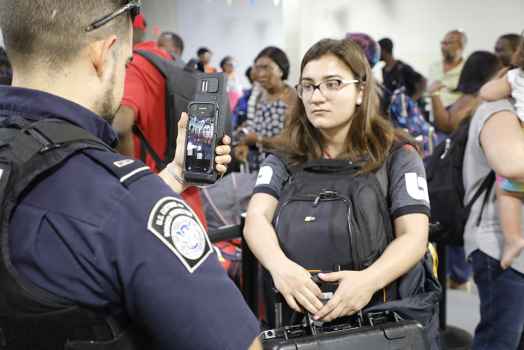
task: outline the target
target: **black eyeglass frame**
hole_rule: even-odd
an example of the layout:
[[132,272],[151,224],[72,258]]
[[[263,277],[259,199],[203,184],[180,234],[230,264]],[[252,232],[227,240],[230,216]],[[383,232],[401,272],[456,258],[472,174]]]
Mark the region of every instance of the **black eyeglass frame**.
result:
[[125,13],[130,12],[132,22],[140,13],[142,2],[141,0],[130,0],[127,4],[112,13],[105,16],[93,22],[85,28],[85,32],[90,32],[99,28],[106,24],[117,17]]

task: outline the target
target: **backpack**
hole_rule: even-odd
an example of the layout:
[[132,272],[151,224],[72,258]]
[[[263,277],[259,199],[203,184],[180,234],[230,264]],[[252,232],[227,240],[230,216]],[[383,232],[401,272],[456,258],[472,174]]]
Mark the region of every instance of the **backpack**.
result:
[[437,136],[435,133],[435,129],[424,117],[418,106],[413,99],[406,94],[406,87],[402,87],[394,91],[394,92],[391,96],[391,101],[388,108],[388,113],[395,127],[404,129],[422,145],[425,157],[432,154],[434,146],[437,142]]
[[135,53],[143,57],[155,67],[162,75],[165,79],[166,85],[165,111],[166,133],[166,150],[164,155],[158,155],[136,123],[133,127],[133,131],[140,141],[141,147],[140,159],[144,162],[148,153],[155,162],[158,171],[162,170],[174,157],[176,149],[176,141],[178,133],[178,122],[182,112],[187,112],[187,107],[189,103],[195,96],[197,87],[198,73],[188,67],[187,68],[181,67],[173,62],[146,51],[136,49]]
[[[383,166],[375,173],[358,174],[361,168],[358,163],[342,160],[321,160],[309,161],[299,167],[288,167],[290,177],[280,197],[273,222],[280,246],[288,258],[310,271],[362,270],[373,264],[395,238],[389,210],[389,200],[388,196],[390,161],[391,154],[403,145],[395,145]],[[423,259],[404,275],[373,296],[367,308],[374,307],[384,309],[394,308],[400,315],[420,321],[425,327],[430,338],[434,339],[438,338],[438,304],[441,289],[433,268],[434,258],[428,251]],[[319,240],[319,233],[325,234],[325,239]],[[266,284],[268,279],[266,272]]]
[[434,153],[425,160],[431,211],[430,240],[439,243],[459,246],[463,245],[463,237],[464,229],[472,207],[478,198],[484,193],[484,199],[476,225],[480,225],[482,212],[489,198],[489,191],[495,183],[495,172],[491,171],[484,179],[480,187],[468,203],[464,204],[465,192],[462,175],[464,156],[467,143],[471,117],[462,122],[456,130],[444,141],[435,148]]

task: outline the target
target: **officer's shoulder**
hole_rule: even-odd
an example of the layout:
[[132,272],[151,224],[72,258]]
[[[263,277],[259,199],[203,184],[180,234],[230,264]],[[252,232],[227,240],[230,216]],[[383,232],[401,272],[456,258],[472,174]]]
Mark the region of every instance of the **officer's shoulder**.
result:
[[85,156],[91,160],[95,168],[97,168],[103,172],[112,184],[127,189],[136,182],[148,176],[153,174],[149,167],[147,166],[141,161],[127,157],[117,153],[94,150],[87,150],[83,152]]

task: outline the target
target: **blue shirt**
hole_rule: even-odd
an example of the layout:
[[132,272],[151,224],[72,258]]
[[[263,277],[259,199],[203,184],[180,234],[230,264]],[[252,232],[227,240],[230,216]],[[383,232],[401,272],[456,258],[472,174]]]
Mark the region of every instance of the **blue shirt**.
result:
[[[9,244],[12,263],[21,277],[41,288],[74,304],[126,313],[134,321],[146,329],[164,349],[247,349],[259,332],[258,323],[245,303],[240,293],[219,264],[207,238],[195,216],[175,193],[157,176],[148,172],[127,187],[96,160],[114,162],[124,165],[133,162],[118,154],[93,150],[73,156],[51,175],[39,182],[24,198],[15,211],[9,226]],[[83,128],[109,144],[114,144],[117,138],[109,124],[90,111],[76,104],[46,93],[26,89],[2,87],[0,91],[0,118],[19,113],[33,120],[52,117],[65,120]]]

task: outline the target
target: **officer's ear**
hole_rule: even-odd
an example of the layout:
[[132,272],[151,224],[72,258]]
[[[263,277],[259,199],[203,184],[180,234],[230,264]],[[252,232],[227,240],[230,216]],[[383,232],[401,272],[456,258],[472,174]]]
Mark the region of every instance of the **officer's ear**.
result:
[[89,57],[92,65],[99,78],[102,78],[107,69],[110,67],[109,62],[114,57],[113,52],[116,48],[117,36],[115,35],[108,36],[110,37],[93,42],[89,46]]

